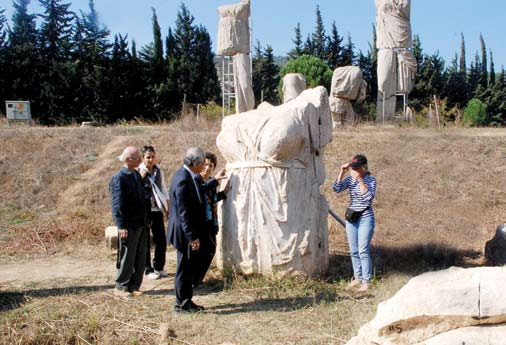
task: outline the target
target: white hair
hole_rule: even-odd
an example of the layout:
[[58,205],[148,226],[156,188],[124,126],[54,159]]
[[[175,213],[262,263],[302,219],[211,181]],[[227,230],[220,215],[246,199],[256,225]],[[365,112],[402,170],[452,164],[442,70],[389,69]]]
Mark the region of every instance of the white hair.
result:
[[191,167],[195,165],[197,163],[204,163],[205,159],[205,151],[202,149],[198,147],[191,147],[186,151],[183,162],[186,166]]
[[123,151],[119,157],[118,155],[118,160],[123,163],[129,158],[133,156],[132,155],[134,152],[139,154],[140,157],[140,151],[136,148],[132,146],[127,146]]

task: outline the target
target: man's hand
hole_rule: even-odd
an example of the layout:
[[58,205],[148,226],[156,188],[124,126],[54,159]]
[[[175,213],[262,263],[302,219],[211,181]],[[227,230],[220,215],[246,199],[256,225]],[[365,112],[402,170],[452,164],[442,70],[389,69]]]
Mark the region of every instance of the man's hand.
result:
[[118,237],[121,239],[127,239],[128,237],[128,231],[125,229],[119,229],[118,232]]
[[200,243],[199,239],[197,239],[193,241],[190,241],[190,246],[192,250],[198,250],[200,247]]
[[222,180],[229,178],[226,175],[226,169],[221,169],[215,177],[215,179],[219,181]]

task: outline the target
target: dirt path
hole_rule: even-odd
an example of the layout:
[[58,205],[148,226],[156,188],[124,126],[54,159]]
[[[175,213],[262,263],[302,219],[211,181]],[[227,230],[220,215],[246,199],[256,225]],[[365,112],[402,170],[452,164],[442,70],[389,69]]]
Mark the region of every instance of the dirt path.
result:
[[76,197],[76,196],[81,189],[86,186],[93,180],[99,176],[111,166],[115,164],[116,156],[115,158],[114,152],[118,150],[118,147],[124,147],[131,138],[126,136],[116,136],[103,148],[100,154],[95,161],[96,164],[90,169],[81,174],[77,179],[77,181],[60,194],[59,203],[65,205],[72,204]]
[[[35,287],[56,287],[62,285],[67,286],[75,282],[81,285],[113,285],[116,273],[114,256],[96,255],[92,258],[88,252],[88,255],[77,255],[73,256],[65,255],[60,255],[27,260],[11,262],[4,262],[0,263],[0,288],[23,289]],[[173,276],[168,268],[169,278],[152,281],[145,279],[141,290],[148,291],[173,288]],[[175,251],[167,251],[167,262],[175,262]]]

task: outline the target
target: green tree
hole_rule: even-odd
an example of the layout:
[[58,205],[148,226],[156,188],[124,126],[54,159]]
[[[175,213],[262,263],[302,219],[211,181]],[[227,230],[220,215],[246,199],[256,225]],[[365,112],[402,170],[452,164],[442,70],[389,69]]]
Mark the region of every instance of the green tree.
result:
[[163,48],[163,44],[161,34],[161,30],[157,18],[156,12],[154,8],[152,8],[152,18],[153,40],[153,51],[152,60],[150,61],[151,73],[151,83],[162,83],[166,80],[166,76],[164,62]]
[[37,81],[39,93],[37,97],[38,111],[39,113],[38,118],[41,122],[55,124],[68,121],[69,113],[70,109],[68,105],[72,103],[71,93],[69,92],[75,72],[75,65],[71,60],[72,39],[73,21],[75,17],[74,13],[69,10],[70,3],[64,3],[60,0],[39,0],[40,5],[44,9],[44,13],[40,16],[42,20],[41,27],[39,33],[39,47],[40,55],[42,60],[37,73]]
[[481,126],[486,125],[488,121],[488,117],[487,108],[486,104],[477,98],[472,98],[469,102],[465,108],[463,114],[463,124],[471,126]]
[[111,106],[109,94],[113,86],[108,71],[109,71],[110,53],[111,44],[108,39],[110,32],[106,27],[100,24],[93,0],[88,0],[89,12],[80,11],[80,16],[76,20],[76,26],[73,40],[75,49],[73,53],[76,64],[76,72],[74,80],[75,85],[72,89],[75,108],[72,111],[77,121],[86,120],[93,120],[102,123],[106,123],[113,119],[109,118]]
[[480,84],[481,74],[481,68],[480,59],[477,51],[475,55],[474,61],[471,62],[467,78],[467,95],[468,99],[474,98],[473,97],[477,94],[476,90]]
[[294,30],[295,34],[295,38],[292,41],[294,45],[294,47],[288,54],[288,58],[291,59],[295,59],[302,55],[303,53],[303,46],[301,30],[300,26],[300,22],[298,22],[297,25]]
[[[9,32],[8,55],[8,77],[10,81],[6,97],[13,99],[35,100],[37,94],[35,86],[36,84],[35,80],[38,62],[37,43],[37,33],[35,21],[37,15],[28,13],[28,7],[30,0],[13,1],[14,12],[12,18],[12,27]],[[37,114],[37,105],[32,103],[32,110]]]
[[488,73],[487,69],[488,67],[487,58],[487,54],[485,41],[481,33],[480,34],[480,41],[481,55],[480,68],[481,66],[480,75],[480,80],[479,84],[484,88],[486,88],[488,83]]
[[315,31],[312,35],[312,54],[320,59],[325,59],[326,45],[326,35],[322,17],[321,12],[318,4],[316,7],[316,24]]
[[447,98],[449,107],[456,106],[462,108],[467,102],[467,97],[466,93],[461,91],[466,89],[466,83],[464,79],[464,75],[460,72],[458,56],[456,54],[455,57],[450,65],[447,69],[445,75],[445,79],[444,86],[442,92],[442,97]]
[[264,62],[264,56],[262,52],[262,47],[260,41],[257,41],[253,49],[252,64],[252,82],[253,92],[255,96],[255,101],[256,105],[260,104],[263,100],[263,73],[265,60]]
[[422,104],[427,103],[432,99],[433,95],[441,95],[445,82],[445,61],[440,57],[438,52],[431,55],[424,55],[423,61],[419,68],[418,78],[415,79],[415,86],[412,95],[413,104],[418,107]]
[[173,37],[173,56],[170,64],[171,74],[170,78],[172,83],[177,86],[177,95],[180,102],[184,99],[190,103],[202,103],[215,98],[219,91],[217,87],[218,81],[216,72],[213,72],[214,66],[214,55],[211,49],[211,42],[210,37],[206,29],[202,26],[197,26],[193,24],[194,18],[184,4],[181,4],[177,17]]
[[347,42],[342,50],[342,56],[340,64],[340,66],[347,66],[354,65],[356,59],[356,55],[354,51],[355,46],[354,45],[351,38],[351,36],[348,32],[347,41]]
[[464,35],[465,34],[461,33],[461,38],[460,57],[459,72],[463,75],[464,81],[467,81],[467,73],[466,56],[466,52]]
[[279,100],[279,97],[277,89],[280,80],[279,75],[279,67],[275,64],[274,59],[273,50],[271,46],[267,45],[263,53],[262,78],[262,88],[263,92],[264,100],[273,104],[277,104]]
[[495,68],[492,51],[490,49],[489,53],[490,57],[490,69],[488,83],[489,87],[491,87],[495,84],[496,80]]
[[197,92],[196,99],[197,103],[205,103],[210,100],[218,101],[220,94],[220,87],[216,68],[214,62],[215,56],[212,50],[212,44],[210,36],[208,32],[204,26],[200,25],[196,28],[195,34],[196,38],[195,61],[197,72],[199,77],[196,80],[196,88]]
[[[289,73],[300,73],[305,77],[308,88],[313,88],[320,85],[326,87],[329,91],[333,72],[327,64],[322,60],[316,57],[308,55],[304,55],[296,59],[288,61],[285,66],[282,67],[280,73],[280,83],[279,88],[282,89],[282,78]],[[279,97],[282,97],[281,93]]]
[[[7,39],[7,20],[4,14],[5,10],[0,8],[0,101],[4,101],[6,98],[6,85],[8,81],[7,74]],[[3,107],[0,107],[0,114],[4,113]]]
[[70,57],[72,33],[73,27],[72,27],[75,14],[69,10],[70,3],[62,3],[62,0],[39,0],[40,5],[44,9],[44,13],[40,16],[42,20],[42,24],[39,32],[40,38],[39,37],[41,57],[46,60],[65,60]]
[[332,70],[336,68],[340,65],[342,57],[342,46],[341,46],[343,39],[339,34],[337,28],[335,21],[332,21],[331,34],[327,39],[326,53],[325,60]]

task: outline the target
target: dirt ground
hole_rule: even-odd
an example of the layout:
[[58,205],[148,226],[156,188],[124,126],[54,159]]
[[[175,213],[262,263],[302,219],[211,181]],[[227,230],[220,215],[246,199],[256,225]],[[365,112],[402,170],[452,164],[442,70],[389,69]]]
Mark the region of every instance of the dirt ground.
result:
[[[457,265],[467,266],[482,264],[484,243],[493,236],[496,226],[506,222],[506,129],[480,129],[446,128],[442,130],[409,128],[361,126],[334,131],[334,140],[325,150],[327,177],[321,189],[333,210],[342,215],[348,201],[348,196],[332,193],[332,183],[337,176],[338,166],[357,153],[365,153],[370,161],[369,167],[378,180],[378,190],[374,205],[377,221],[373,244],[376,275],[371,294],[363,296],[345,291],[350,269],[344,230],[329,217],[330,269],[326,276],[315,279],[288,279],[277,281],[259,277],[243,277],[223,275],[213,268],[204,290],[196,292],[196,301],[209,307],[208,312],[181,318],[172,314],[173,297],[173,277],[143,283],[144,295],[128,301],[120,300],[112,295],[115,274],[114,257],[103,246],[103,229],[111,223],[107,189],[108,181],[119,165],[116,159],[124,145],[154,144],[158,151],[161,165],[169,177],[180,164],[186,147],[199,145],[218,153],[215,143],[218,125],[210,123],[195,132],[195,123],[182,121],[169,126],[132,126],[82,129],[76,128],[54,128],[0,129],[3,145],[0,155],[0,294],[0,344],[245,344],[344,344],[374,313],[377,304],[397,291],[412,276],[422,272]],[[175,270],[174,251],[169,249],[167,270],[171,275]],[[223,167],[223,158],[218,155],[218,168]]]

